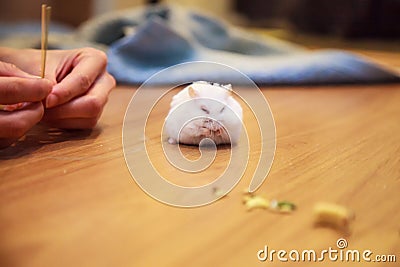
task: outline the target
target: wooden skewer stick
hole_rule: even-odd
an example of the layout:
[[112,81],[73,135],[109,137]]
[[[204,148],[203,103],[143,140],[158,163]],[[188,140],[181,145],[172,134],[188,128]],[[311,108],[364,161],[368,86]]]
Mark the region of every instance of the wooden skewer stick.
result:
[[[41,78],[45,78],[46,56],[47,52],[48,36],[48,28],[50,20],[51,8],[51,7],[44,4],[42,5],[41,20]],[[6,105],[0,104],[0,111],[12,111],[20,109],[24,107],[26,103],[16,103],[18,104],[14,104]]]
[[42,5],[41,20],[41,56],[42,54],[41,61],[41,78],[45,77],[46,57],[47,53],[48,37],[48,28],[50,20],[51,8],[51,7],[45,4]]

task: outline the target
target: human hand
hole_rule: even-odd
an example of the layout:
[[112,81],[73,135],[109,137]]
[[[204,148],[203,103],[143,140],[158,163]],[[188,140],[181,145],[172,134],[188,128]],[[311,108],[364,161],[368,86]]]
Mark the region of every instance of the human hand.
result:
[[[109,93],[115,85],[115,79],[106,71],[107,57],[103,52],[92,48],[84,48],[72,50],[52,50],[48,51],[45,77],[55,84],[51,92],[47,97],[45,103],[46,109],[42,120],[52,126],[60,128],[72,128],[76,129],[91,128],[95,126],[107,101]],[[37,75],[40,73],[40,65],[41,55],[39,50],[23,50],[23,51],[8,57],[9,61],[17,65],[27,72]]]
[[31,75],[21,70],[14,65],[3,62],[0,61],[0,105],[13,105],[25,102],[30,102],[21,109],[10,112],[6,111],[0,111],[0,147],[4,147],[10,145],[27,132],[31,128],[42,119],[44,113],[44,109],[41,101],[47,97],[51,90],[53,85],[51,81]]

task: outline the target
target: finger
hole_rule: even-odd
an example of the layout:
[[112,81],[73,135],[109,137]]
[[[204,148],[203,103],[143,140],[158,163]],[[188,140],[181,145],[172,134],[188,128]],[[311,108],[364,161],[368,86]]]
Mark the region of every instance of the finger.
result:
[[79,54],[72,64],[72,71],[59,83],[53,87],[53,90],[46,100],[46,107],[49,108],[65,103],[78,96],[85,94],[90,88],[99,75],[104,72],[107,64],[107,58],[104,52],[92,49],[86,49],[80,54]]
[[0,138],[0,149],[6,148],[7,147],[11,145],[17,141],[17,139],[16,138],[10,139],[4,138]]
[[33,78],[8,77],[0,77],[0,104],[13,104],[21,102],[35,102],[43,100],[51,92],[52,86],[52,82],[46,79]]
[[76,98],[67,103],[55,107],[50,109],[47,109],[44,118],[46,121],[51,120],[63,119],[80,118],[98,118],[100,115],[108,99],[109,92],[115,87],[115,81],[113,77],[109,74],[105,72],[97,79],[92,88],[88,91],[86,95]]
[[12,77],[29,78],[40,78],[39,76],[35,76],[30,74],[23,71],[13,64],[8,63],[0,61],[0,76]]
[[44,109],[41,102],[38,102],[30,104],[23,109],[11,112],[0,112],[0,138],[5,139],[13,139],[18,138],[22,136],[31,128],[41,120],[44,113]]

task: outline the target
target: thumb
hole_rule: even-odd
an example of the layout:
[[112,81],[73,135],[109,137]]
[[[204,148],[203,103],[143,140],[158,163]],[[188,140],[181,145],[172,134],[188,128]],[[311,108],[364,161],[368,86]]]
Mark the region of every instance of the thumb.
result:
[[40,78],[40,77],[32,75],[28,73],[23,71],[13,64],[8,63],[0,61],[0,76],[11,77],[30,78]]

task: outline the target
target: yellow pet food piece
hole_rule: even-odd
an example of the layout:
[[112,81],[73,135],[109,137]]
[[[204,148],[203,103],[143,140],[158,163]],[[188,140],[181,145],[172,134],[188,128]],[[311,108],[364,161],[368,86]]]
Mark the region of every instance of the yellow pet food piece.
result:
[[268,209],[269,207],[269,201],[264,198],[260,196],[245,196],[244,198],[244,202],[247,209],[247,210],[251,210],[257,208]]
[[350,222],[354,219],[354,213],[347,208],[343,206],[331,203],[324,203],[320,202],[322,203],[317,203],[314,207],[313,211],[315,219],[315,223],[321,225],[328,225],[337,228],[347,228]]

